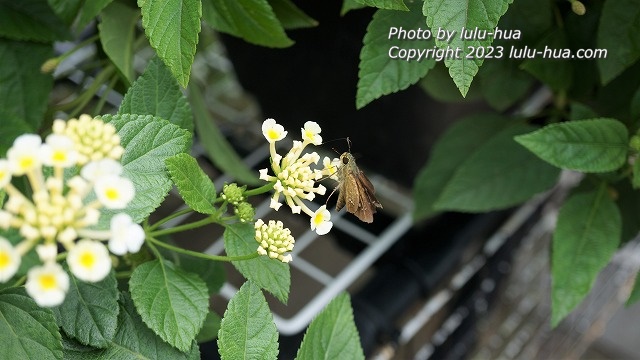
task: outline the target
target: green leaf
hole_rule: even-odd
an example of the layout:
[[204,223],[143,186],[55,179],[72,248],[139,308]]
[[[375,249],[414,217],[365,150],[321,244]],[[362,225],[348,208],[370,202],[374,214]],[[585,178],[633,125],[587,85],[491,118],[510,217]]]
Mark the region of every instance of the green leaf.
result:
[[403,0],[356,0],[356,2],[372,7],[376,7],[381,9],[394,10],[398,10],[409,11]]
[[176,265],[186,271],[197,274],[206,284],[210,295],[218,293],[226,280],[225,270],[220,261],[212,261],[208,259],[194,257],[190,255],[182,254],[167,250],[163,251],[161,250],[162,253]]
[[343,0],[343,3],[341,8],[340,15],[343,16],[350,11],[353,10],[361,9],[367,7],[367,5],[357,2],[357,0]]
[[616,200],[616,204],[620,210],[622,221],[622,233],[621,240],[624,242],[634,239],[640,231],[640,192],[633,188],[630,182],[624,181],[620,181],[615,184],[615,190],[617,194]]
[[626,303],[626,306],[630,306],[634,304],[640,300],[640,277],[636,273],[636,277],[635,279],[633,288]]
[[187,205],[195,211],[205,214],[211,214],[215,213],[217,209],[213,206],[216,196],[216,190],[212,181],[199,166],[196,159],[186,153],[182,153],[166,159],[165,162],[170,175],[178,190]]
[[145,324],[164,340],[173,346],[184,352],[189,350],[204,321],[205,317],[208,312],[209,299],[205,283],[195,274],[187,272],[177,267],[172,263],[164,260],[153,260],[136,267],[129,282],[131,294],[137,310]]
[[[199,349],[196,342],[192,341],[186,353],[171,346],[157,335],[143,323],[142,319],[128,294],[122,293],[120,308],[120,312],[118,318],[118,328],[111,347],[108,347],[100,359],[144,359],[167,360],[181,360],[179,359],[191,360],[200,359]],[[165,313],[158,313],[157,316],[163,316]]]
[[2,343],[2,357],[8,359],[62,359],[63,356],[61,338],[52,310],[39,307],[25,292],[23,288],[9,288],[0,291],[0,343]]
[[313,320],[307,330],[297,354],[297,359],[365,359],[361,345],[357,329],[354,322],[352,310],[348,294],[342,293],[332,300]]
[[603,182],[599,188],[593,191],[572,194],[562,206],[559,213],[555,232],[552,241],[551,263],[552,279],[552,313],[551,322],[554,327],[578,305],[590,290],[598,274],[614,254],[620,241],[621,231],[621,217],[618,209],[608,193],[606,186]]
[[478,74],[481,86],[482,95],[493,108],[499,111],[504,111],[513,105],[527,95],[533,83],[533,78],[525,72],[521,71],[518,67],[517,63],[508,59],[492,59],[483,65]]
[[557,29],[550,33],[539,42],[536,47],[536,51],[548,52],[554,54],[554,57],[559,56],[569,56],[561,58],[552,58],[538,57],[526,60],[521,64],[521,68],[525,70],[557,92],[569,89],[572,83],[573,72],[571,58],[571,52],[568,48],[568,44],[564,30]]
[[213,312],[209,312],[206,317],[202,328],[196,338],[198,343],[202,343],[211,341],[217,338],[217,335],[220,329],[221,323],[221,318],[217,313]]
[[40,71],[40,67],[45,61],[53,56],[51,45],[47,45],[24,42],[17,42],[0,39],[0,77],[2,85],[0,89],[0,117],[2,121],[2,135],[0,139],[0,154],[4,154],[18,135],[29,132],[36,133],[42,122],[53,83],[53,78],[48,74],[44,74]]
[[640,48],[638,45],[640,42],[640,0],[620,0],[604,2],[597,37],[597,46],[608,50],[606,58],[597,59],[602,84],[606,84],[614,78],[621,74],[625,69],[629,67],[640,58]]
[[614,119],[601,118],[577,121],[549,125],[534,132],[516,137],[516,141],[544,160],[557,167],[585,172],[606,172],[618,169],[625,163],[628,146],[628,135],[626,127],[620,122]]
[[202,13],[201,0],[172,0],[168,1],[152,0],[138,0],[138,4],[142,11],[142,24],[152,47],[170,70],[181,86],[186,87],[189,81],[191,69],[195,54],[198,41],[198,35],[201,29],[200,20]]
[[435,203],[434,208],[440,210],[447,210],[479,212],[501,209],[516,205],[527,200],[536,194],[547,190],[555,185],[560,170],[553,167],[538,159],[534,155],[522,148],[513,140],[514,136],[534,130],[532,126],[516,123],[498,133],[480,147],[459,166]]
[[[166,172],[165,159],[179,153],[187,151],[190,143],[191,134],[168,121],[148,115],[141,115],[124,114],[120,115],[104,115],[101,119],[114,125],[121,139],[121,143],[125,150],[121,162],[123,166],[123,175],[131,180],[134,184],[136,192],[135,197],[125,210],[137,223],[141,222],[154,210],[158,207],[171,188],[172,184]],[[100,220],[100,228],[108,228],[110,219],[117,211],[103,211]]]
[[635,118],[640,118],[640,88],[638,88],[633,94],[633,95],[630,102],[630,107],[629,112],[632,118],[637,119]]
[[222,320],[217,342],[221,359],[276,359],[278,354],[278,333],[266,300],[259,287],[247,280],[241,287],[234,297],[230,300]]
[[[391,53],[397,57],[399,49],[415,49],[416,40],[401,40],[396,37],[389,39],[392,28],[414,29],[423,26],[424,18],[419,9],[419,2],[411,3],[411,10],[408,14],[390,10],[377,10],[367,28],[367,32],[363,40],[363,45],[360,56],[359,73],[359,79],[357,87],[356,105],[358,109],[363,107],[370,102],[384,95],[402,90],[415,83],[425,76],[430,69],[434,67],[436,62],[432,55],[419,60],[417,58],[412,61],[391,57]],[[433,48],[434,40],[420,40],[420,50]]]
[[66,25],[71,25],[71,24],[77,15],[82,4],[85,0],[47,0],[50,7],[60,20],[61,19]]
[[70,277],[70,287],[63,304],[53,309],[58,323],[66,334],[76,339],[84,345],[88,345],[99,348],[107,347],[115,334],[119,309],[117,283],[114,272],[111,272],[107,278],[97,283],[89,283],[81,281],[72,275]]
[[583,104],[576,102],[572,102],[570,110],[570,117],[569,115],[570,120],[585,120],[598,117],[597,113],[587,106]]
[[177,125],[186,130],[193,133],[193,119],[190,105],[181,90],[179,85],[166,66],[159,58],[154,57],[149,63],[143,73],[133,84],[127,91],[118,111],[118,114],[126,114],[151,115],[166,119],[170,122]]
[[318,25],[317,21],[306,14],[293,3],[289,0],[268,0],[271,7],[272,7],[273,11],[280,22],[285,29],[294,29],[314,27]]
[[100,360],[104,358],[105,349],[97,349],[93,347],[83,345],[74,339],[69,337],[62,333],[62,337],[63,357],[66,360]]
[[78,17],[76,24],[77,29],[84,29],[88,23],[96,17],[106,6],[110,4],[114,0],[92,0],[90,1],[83,1],[83,5],[80,9]]
[[466,55],[470,53],[469,47],[487,47],[492,43],[490,38],[481,40],[476,37],[470,40],[461,39],[460,29],[464,28],[470,30],[474,29],[492,31],[496,26],[500,18],[506,11],[509,5],[514,0],[471,0],[451,2],[446,0],[424,0],[423,13],[427,18],[427,24],[435,35],[444,31],[455,34],[450,41],[436,40],[436,45],[442,49],[460,49],[460,59],[445,59],[445,64],[449,69],[449,73],[463,96],[466,96],[472,81],[484,60],[480,58],[467,59]]
[[498,132],[505,128],[515,120],[497,115],[485,115],[472,116],[459,120],[440,136],[439,140],[434,145],[429,160],[417,176],[413,187],[414,191],[413,196],[415,201],[414,220],[420,220],[432,216],[438,212],[434,207],[435,202],[440,196],[444,189],[451,180],[460,165]]
[[[264,256],[244,261],[233,261],[232,263],[241,274],[247,279],[253,282],[261,288],[266,290],[272,294],[282,302],[286,303],[288,299],[290,284],[290,270],[288,265],[274,259]],[[224,234],[225,250],[229,256],[238,256],[251,254],[256,252],[258,245],[255,239],[255,230],[251,224],[243,223],[237,223],[226,226]]]
[[255,173],[248,168],[223,135],[213,121],[199,89],[195,86],[189,86],[189,98],[193,107],[196,130],[201,143],[214,165],[230,176],[245,184],[254,185],[260,183]]
[[119,2],[114,2],[105,8],[102,12],[101,21],[98,27],[102,48],[109,58],[124,77],[129,84],[134,80],[133,59],[133,49],[136,27],[139,16],[139,12]]
[[219,31],[242,38],[247,42],[258,45],[281,48],[290,46],[294,43],[286,34],[282,25],[267,0],[203,0],[203,5],[204,19],[210,26]]
[[46,1],[40,0],[24,0],[20,1],[0,0],[0,37],[4,37],[15,40],[22,40],[44,42],[52,42],[58,40],[65,40],[69,38],[67,27],[63,21],[55,14]]
[[452,80],[445,65],[441,62],[436,64],[435,67],[428,72],[426,76],[419,81],[419,86],[432,98],[441,102],[450,103],[457,103],[482,99],[483,94],[479,91],[479,87],[477,83],[473,83],[465,97],[461,95],[455,84]]

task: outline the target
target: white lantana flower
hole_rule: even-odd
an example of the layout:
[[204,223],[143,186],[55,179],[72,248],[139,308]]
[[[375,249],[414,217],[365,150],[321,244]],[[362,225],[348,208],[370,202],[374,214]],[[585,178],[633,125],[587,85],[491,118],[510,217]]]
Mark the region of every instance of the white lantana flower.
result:
[[54,307],[62,304],[69,288],[69,276],[58,263],[48,263],[42,266],[35,266],[28,271],[25,287],[27,292],[40,307]]
[[333,224],[330,220],[331,216],[329,211],[326,209],[326,205],[322,205],[313,215],[310,221],[311,225],[311,229],[315,231],[319,235],[324,235],[328,233],[332,228]]
[[67,168],[76,165],[78,156],[74,142],[68,137],[64,135],[54,134],[50,134],[46,139],[45,144],[42,144],[40,151],[40,156],[42,163],[48,166],[54,166],[62,168]]
[[62,120],[55,120],[53,126],[53,132],[56,134],[63,134],[72,139],[78,152],[78,164],[83,165],[91,161],[96,161],[105,158],[110,158],[119,161],[125,149],[120,145],[120,138],[116,132],[115,127],[111,124],[103,122],[101,119],[94,118],[87,114],[83,114],[77,119],[73,118],[66,121]]
[[304,128],[301,129],[302,133],[302,139],[306,142],[316,145],[322,144],[322,138],[319,134],[321,130],[320,126],[316,122],[308,121],[304,124]]
[[270,258],[277,259],[284,263],[288,263],[292,260],[292,256],[288,252],[292,251],[295,243],[295,241],[289,229],[284,227],[281,221],[270,220],[268,224],[265,224],[261,218],[255,222],[255,238],[259,245],[257,250],[259,254],[269,256]]
[[122,174],[123,167],[119,162],[109,158],[105,158],[96,161],[92,161],[88,163],[82,168],[80,173],[83,178],[90,182],[94,182],[103,177],[110,176],[118,176]]
[[135,194],[135,190],[132,182],[126,178],[115,176],[106,176],[96,180],[94,188],[98,199],[102,205],[109,209],[122,209],[126,207],[128,203],[132,200]]
[[40,167],[40,149],[42,142],[40,136],[33,134],[23,134],[16,138],[12,146],[7,152],[7,160],[9,161],[11,172],[15,175],[23,175]]
[[67,261],[70,270],[74,276],[83,281],[88,282],[98,282],[104,279],[110,272],[112,265],[111,259],[106,247],[101,242],[85,239],[77,242],[73,248],[68,252]]
[[287,133],[282,125],[276,123],[275,119],[269,118],[263,122],[262,128],[262,132],[265,137],[269,143],[274,143],[283,139],[286,137]]
[[108,247],[111,252],[116,255],[123,255],[127,253],[137,253],[144,242],[145,236],[144,231],[141,226],[133,222],[131,217],[126,214],[122,213],[114,216],[111,220],[111,227],[110,225],[111,235],[108,243]]
[[19,253],[7,239],[0,237],[0,282],[6,282],[14,276],[18,269],[21,263],[21,257]]
[[57,247],[55,243],[51,243],[49,244],[43,244],[36,246],[36,252],[40,260],[44,263],[55,262],[55,259],[58,253]]

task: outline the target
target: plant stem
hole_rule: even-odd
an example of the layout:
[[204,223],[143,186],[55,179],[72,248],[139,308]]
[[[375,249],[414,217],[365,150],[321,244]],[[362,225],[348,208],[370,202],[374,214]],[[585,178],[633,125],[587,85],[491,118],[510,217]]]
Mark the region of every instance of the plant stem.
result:
[[231,256],[211,255],[193,251],[174,246],[163,242],[159,240],[152,237],[148,237],[148,240],[154,244],[160,246],[178,253],[184,254],[209,260],[220,261],[228,261],[226,262],[235,261],[247,260],[251,259],[256,258],[260,255],[256,252],[250,254],[238,256]]
[[274,184],[275,183],[271,182],[259,187],[254,189],[248,190],[244,192],[244,195],[248,197],[264,193],[269,191],[273,188]]
[[148,231],[153,231],[163,224],[177,217],[188,214],[189,213],[193,210],[189,208],[185,208],[185,209],[180,210],[173,213],[158,221],[152,225],[148,227]]
[[149,236],[156,237],[169,234],[180,232],[193,229],[212,223],[218,222],[218,219],[213,217],[214,216],[210,216],[203,219],[190,223],[181,225],[171,228],[152,231],[148,234]]

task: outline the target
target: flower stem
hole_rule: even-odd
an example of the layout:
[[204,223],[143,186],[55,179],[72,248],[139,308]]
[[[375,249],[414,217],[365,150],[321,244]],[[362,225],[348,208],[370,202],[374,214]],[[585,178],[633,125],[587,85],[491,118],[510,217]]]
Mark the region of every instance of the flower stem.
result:
[[157,222],[147,228],[150,232],[156,229],[163,224],[175,218],[180,216],[185,215],[193,211],[193,210],[189,208],[185,208],[185,209],[180,210],[173,213],[169,215],[164,218],[157,221]]
[[245,191],[244,195],[248,197],[264,193],[270,191],[273,187],[275,183],[274,182],[270,182],[258,188],[257,188]]
[[212,216],[210,216],[203,219],[190,223],[177,226],[176,227],[159,230],[149,232],[148,235],[154,237],[180,232],[193,229],[212,223],[218,222],[218,219]]
[[226,262],[234,261],[247,260],[256,258],[260,255],[256,252],[250,254],[238,256],[231,256],[211,255],[198,252],[192,251],[171,245],[163,242],[153,237],[148,237],[147,239],[154,244],[160,246],[178,253],[184,254],[209,260],[220,261],[228,261]]

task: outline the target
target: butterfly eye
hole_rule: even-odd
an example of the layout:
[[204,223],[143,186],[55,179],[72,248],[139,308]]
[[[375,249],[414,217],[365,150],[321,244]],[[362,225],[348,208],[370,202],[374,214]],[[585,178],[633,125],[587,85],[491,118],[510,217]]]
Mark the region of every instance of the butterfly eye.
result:
[[349,158],[346,156],[341,156],[341,160],[344,165],[348,164],[349,162]]

